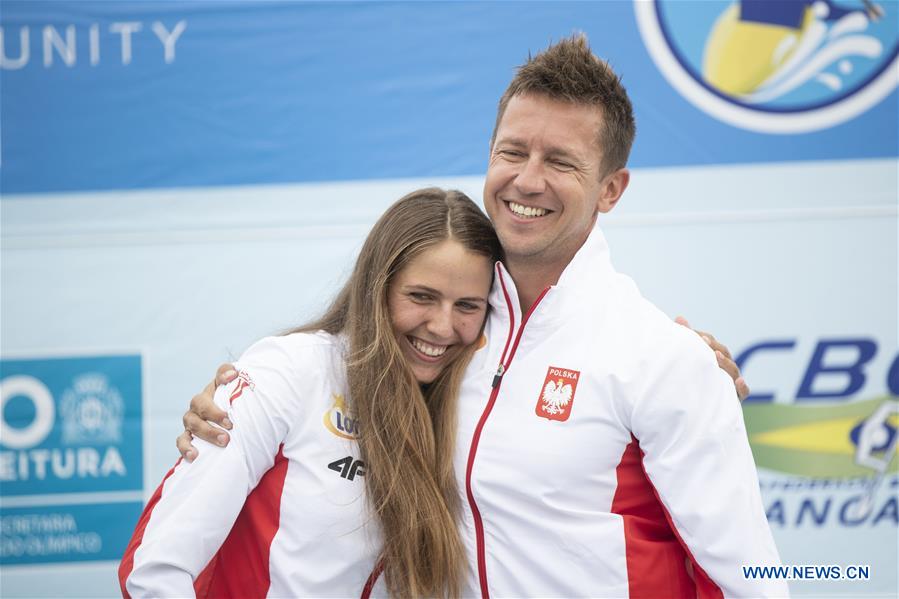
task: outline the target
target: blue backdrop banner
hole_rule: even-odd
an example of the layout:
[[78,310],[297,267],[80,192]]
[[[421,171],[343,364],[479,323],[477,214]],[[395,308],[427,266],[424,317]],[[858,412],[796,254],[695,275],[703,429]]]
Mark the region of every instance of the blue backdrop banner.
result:
[[[897,156],[897,3],[885,2],[888,18],[866,19],[859,1],[855,11],[837,20],[835,11],[811,19],[812,28],[772,26],[782,32],[777,47],[765,35],[741,37],[734,1],[471,2],[27,2],[5,1],[2,14],[2,191],[6,193],[467,175],[483,172],[496,99],[525,56],[578,29],[588,34],[594,50],[620,72],[634,102],[640,130],[630,165],[640,167]],[[749,54],[769,67],[740,75],[736,58]]]

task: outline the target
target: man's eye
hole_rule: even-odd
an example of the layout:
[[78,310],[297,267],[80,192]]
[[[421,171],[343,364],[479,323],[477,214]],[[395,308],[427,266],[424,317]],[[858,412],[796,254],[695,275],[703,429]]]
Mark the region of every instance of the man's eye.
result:
[[554,166],[560,170],[565,170],[565,171],[574,169],[574,166],[572,164],[562,161],[555,160],[551,162]]
[[466,312],[471,312],[479,310],[479,305],[469,302],[458,302],[457,307]]
[[502,156],[508,158],[521,158],[525,155],[522,152],[514,150],[500,150],[498,153]]

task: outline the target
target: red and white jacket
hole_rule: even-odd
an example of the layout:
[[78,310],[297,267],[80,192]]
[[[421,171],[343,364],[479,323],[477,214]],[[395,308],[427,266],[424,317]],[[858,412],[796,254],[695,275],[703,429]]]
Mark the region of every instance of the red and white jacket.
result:
[[713,353],[696,334],[678,325],[641,296],[633,282],[613,269],[604,237],[597,226],[556,284],[545,292],[527,314],[521,313],[514,283],[502,264],[497,265],[485,348],[476,353],[462,386],[455,465],[464,497],[463,530],[472,563],[467,595],[487,597],[586,597],[786,596],[789,590],[783,581],[744,579],[742,565],[773,565],[781,563],[762,507],[757,474],[731,378],[718,367]]
[[364,471],[354,439],[358,426],[346,407],[346,386],[343,340],[324,333],[265,338],[254,345],[238,360],[239,379],[215,393],[216,404],[227,410],[234,425],[229,445],[222,449],[195,439],[200,455],[192,464],[180,460],[164,479],[144,511],[118,571],[123,594],[135,597],[295,597],[358,597],[376,561],[381,542],[378,526],[370,520],[364,493]]

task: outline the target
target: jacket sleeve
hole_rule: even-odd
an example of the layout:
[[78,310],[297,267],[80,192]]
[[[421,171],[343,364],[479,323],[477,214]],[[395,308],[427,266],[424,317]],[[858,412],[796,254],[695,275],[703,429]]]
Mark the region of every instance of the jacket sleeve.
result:
[[301,417],[295,389],[279,364],[285,364],[285,357],[277,340],[263,340],[252,347],[237,363],[239,377],[229,385],[218,389],[214,398],[219,407],[227,410],[234,425],[229,445],[223,449],[195,438],[199,456],[192,464],[180,460],[158,488],[142,515],[119,570],[123,594],[135,597],[185,597],[194,595],[193,582],[224,542],[241,510],[247,496],[271,467],[292,422]]
[[763,508],[757,472],[749,444],[740,406],[731,378],[718,367],[713,354],[693,332],[668,328],[670,342],[654,353],[656,362],[647,366],[647,375],[633,407],[631,428],[644,454],[644,468],[665,509],[677,536],[692,558],[694,570],[698,567],[718,588],[711,594],[731,597],[786,597],[789,593],[785,581],[745,578],[742,566],[780,565],[780,560]]

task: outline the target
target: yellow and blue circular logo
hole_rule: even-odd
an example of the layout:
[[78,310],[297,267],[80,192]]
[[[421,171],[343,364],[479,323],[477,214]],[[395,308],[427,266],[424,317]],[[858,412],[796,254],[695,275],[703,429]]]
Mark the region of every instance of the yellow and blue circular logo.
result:
[[891,0],[711,0],[696,3],[679,0],[634,0],[640,32],[651,56],[667,80],[691,103],[717,119],[748,130],[782,134],[815,131],[846,122],[880,102],[898,86],[899,77],[899,3]]

